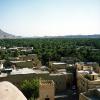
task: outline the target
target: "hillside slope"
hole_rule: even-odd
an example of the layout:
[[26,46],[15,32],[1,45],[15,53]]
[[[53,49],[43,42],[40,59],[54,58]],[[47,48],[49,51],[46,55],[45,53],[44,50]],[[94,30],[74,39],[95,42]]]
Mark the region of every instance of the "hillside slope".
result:
[[7,39],[5,38],[12,39],[17,37],[11,34],[7,33],[0,29],[0,39]]

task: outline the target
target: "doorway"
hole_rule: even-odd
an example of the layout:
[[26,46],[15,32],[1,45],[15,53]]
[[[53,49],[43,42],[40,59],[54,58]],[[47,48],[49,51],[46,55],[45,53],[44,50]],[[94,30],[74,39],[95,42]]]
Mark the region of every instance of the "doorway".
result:
[[51,100],[49,98],[45,98],[45,100]]

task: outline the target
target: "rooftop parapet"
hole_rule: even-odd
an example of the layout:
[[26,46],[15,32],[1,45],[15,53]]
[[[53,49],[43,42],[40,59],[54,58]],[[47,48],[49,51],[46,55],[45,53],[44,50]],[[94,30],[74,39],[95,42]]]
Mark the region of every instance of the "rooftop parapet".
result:
[[40,80],[40,86],[53,86],[54,88],[54,84],[53,80]]

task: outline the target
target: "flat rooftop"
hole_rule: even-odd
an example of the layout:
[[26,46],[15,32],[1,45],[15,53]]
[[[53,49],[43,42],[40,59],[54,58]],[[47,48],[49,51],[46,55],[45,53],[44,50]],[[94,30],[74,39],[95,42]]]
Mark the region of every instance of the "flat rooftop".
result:
[[[63,68],[61,72],[53,73],[48,73],[50,72],[46,70],[46,71],[39,70],[37,69],[27,68],[23,68],[21,69],[17,69],[13,70],[12,68],[12,71],[8,74],[10,75],[14,75],[23,74],[49,74],[51,76],[57,76],[64,75],[71,74],[73,73],[69,73],[65,72],[65,70]],[[7,73],[3,73],[3,71],[0,75],[0,77],[7,77],[8,75]],[[7,70],[8,70],[8,69],[7,68]],[[10,69],[9,68],[9,70],[10,70]]]
[[50,76],[59,76],[63,75],[72,74],[72,73],[63,72],[60,72],[56,73],[51,73]]
[[89,74],[89,71],[80,70],[79,72],[78,70],[78,73],[83,74]]
[[7,77],[7,73],[2,73],[1,72],[0,77]]
[[11,75],[22,74],[29,74],[34,73],[36,72],[32,69],[26,68],[21,68],[23,69],[12,70],[11,74],[10,72]]
[[67,63],[59,62],[55,62],[52,64],[57,65],[62,65]]
[[41,74],[50,73],[47,71],[35,70],[34,70],[30,68],[21,68],[23,69],[13,70],[11,73],[11,75],[22,74],[29,74],[33,73],[37,74]]
[[[49,72],[47,71],[38,70],[34,70],[30,68],[24,68],[20,69],[12,70],[13,71],[9,74],[12,75],[25,74],[33,74],[31,73],[40,74],[49,74]],[[6,73],[2,73],[1,72],[0,77],[7,77],[8,74]],[[10,70],[9,68],[8,70]]]
[[45,71],[39,70],[34,70],[36,74],[49,74],[49,71]]
[[[81,71],[77,71],[81,74],[90,74],[89,71],[79,70]],[[91,75],[99,75],[93,71],[92,71]]]
[[27,61],[9,61],[12,63],[16,63],[25,62]]

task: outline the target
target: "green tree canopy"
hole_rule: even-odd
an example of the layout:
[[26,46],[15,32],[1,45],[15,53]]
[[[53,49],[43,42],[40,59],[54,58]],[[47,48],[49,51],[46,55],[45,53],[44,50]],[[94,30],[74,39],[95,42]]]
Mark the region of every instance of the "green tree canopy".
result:
[[35,79],[31,79],[33,80],[24,80],[21,84],[20,86],[21,90],[26,97],[27,98],[29,99],[33,97],[33,98],[37,98],[39,95],[39,80]]

